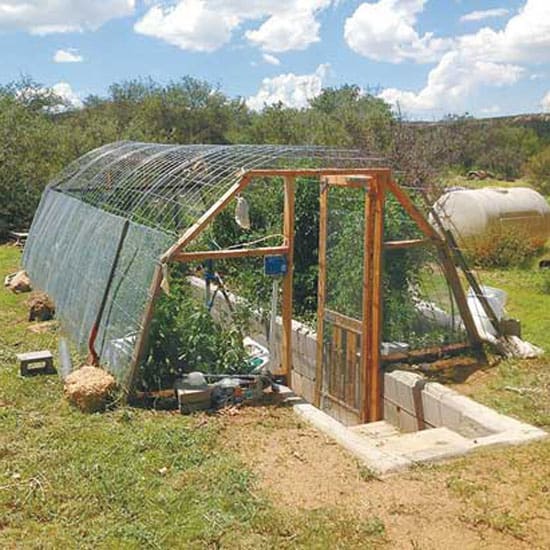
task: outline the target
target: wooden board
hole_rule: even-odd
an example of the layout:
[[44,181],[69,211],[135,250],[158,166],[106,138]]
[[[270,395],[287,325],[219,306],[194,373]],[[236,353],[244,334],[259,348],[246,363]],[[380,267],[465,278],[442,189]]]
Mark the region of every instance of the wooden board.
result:
[[283,278],[282,293],[282,350],[281,359],[282,374],[286,376],[289,384],[291,383],[292,355],[292,326],[293,304],[293,276],[294,264],[293,260],[294,252],[294,232],[295,210],[295,184],[293,176],[285,176],[284,181],[284,215],[283,232],[285,244],[288,250],[287,255],[287,272]]
[[361,414],[363,422],[369,422],[381,420],[381,385],[380,350],[382,319],[382,301],[381,288],[382,266],[383,232],[383,217],[385,194],[384,190],[385,178],[376,178],[370,185],[365,198],[365,215],[366,229],[364,239],[363,309],[363,324],[361,348],[362,394]]
[[244,248],[207,251],[185,252],[178,252],[172,257],[172,261],[176,261],[184,263],[200,261],[208,259],[217,260],[221,260],[234,258],[253,257],[276,255],[286,255],[290,252],[288,246],[276,246],[274,247]]
[[326,266],[328,219],[328,185],[321,181],[320,190],[319,233],[318,258],[318,296],[317,319],[317,348],[316,363],[315,394],[314,405],[320,408],[321,402],[321,395],[323,383],[323,365],[324,345],[323,341],[326,291]]

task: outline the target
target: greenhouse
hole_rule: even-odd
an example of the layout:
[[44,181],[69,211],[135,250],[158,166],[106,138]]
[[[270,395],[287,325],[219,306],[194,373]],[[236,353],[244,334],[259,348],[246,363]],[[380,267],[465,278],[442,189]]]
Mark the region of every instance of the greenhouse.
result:
[[[252,259],[261,259],[262,265],[249,276],[280,281],[280,288],[274,285],[272,316],[277,315],[280,326],[279,351],[273,352],[270,368],[309,401],[350,423],[381,419],[382,372],[385,364],[479,347],[480,341],[449,246],[441,231],[434,229],[417,202],[397,182],[385,162],[356,150],[266,145],[169,145],[121,142],[95,149],[73,163],[46,187],[32,225],[22,261],[36,288],[43,290],[55,301],[57,316],[73,343],[112,373],[129,393],[136,387],[140,366],[149,350],[149,332],[159,294],[170,291],[170,280],[182,273],[180,267],[214,262],[249,267]],[[295,252],[306,232],[314,235],[315,245],[306,250],[316,258],[311,277],[317,289],[306,299],[314,324],[305,338],[305,325],[295,319],[295,298],[299,291],[294,278],[300,257]],[[266,208],[276,188],[281,202],[273,201],[279,228],[265,227],[254,217],[256,204]],[[208,232],[223,215],[229,229],[221,246]],[[297,200],[306,212],[307,224],[297,229]],[[302,200],[295,194],[305,186],[314,190],[315,199]]]

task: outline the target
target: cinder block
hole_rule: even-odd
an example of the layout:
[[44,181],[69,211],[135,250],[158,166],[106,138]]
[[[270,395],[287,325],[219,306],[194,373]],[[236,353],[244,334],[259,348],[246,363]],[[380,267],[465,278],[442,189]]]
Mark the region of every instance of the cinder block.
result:
[[421,409],[421,395],[420,393],[425,382],[421,377],[413,373],[401,371],[395,371],[389,374],[395,379],[397,398],[394,400],[399,407],[405,410],[412,415],[417,415],[419,406]]
[[461,411],[453,406],[452,402],[446,401],[448,402],[443,401],[440,406],[442,427],[443,426],[455,431],[459,431],[462,423],[462,415]]
[[396,427],[399,427],[399,412],[397,406],[390,402],[385,399],[383,403],[384,409],[384,420],[389,423]]
[[422,427],[415,415],[409,414],[405,409],[399,409],[399,429],[403,432],[407,433],[419,431]]
[[396,403],[398,399],[397,386],[395,378],[392,375],[392,373],[384,373],[384,398],[388,399],[394,403]]
[[421,397],[424,421],[434,427],[438,427],[442,426],[441,411],[441,403],[440,398],[432,393],[423,390],[421,393]]

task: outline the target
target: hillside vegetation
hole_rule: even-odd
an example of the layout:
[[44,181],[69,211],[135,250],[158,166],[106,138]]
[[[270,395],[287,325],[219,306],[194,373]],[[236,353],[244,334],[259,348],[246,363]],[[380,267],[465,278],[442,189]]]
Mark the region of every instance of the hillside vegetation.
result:
[[546,191],[549,185],[550,123],[545,117],[523,117],[480,121],[467,116],[450,116],[437,124],[410,124],[396,116],[382,100],[351,85],[326,89],[304,109],[287,108],[281,104],[267,107],[259,113],[250,110],[242,98],[230,98],[206,82],[184,77],[179,80],[163,85],[147,79],[112,84],[106,97],[88,96],[82,110],[68,111],[60,98],[27,79],[0,88],[0,238],[10,229],[22,229],[29,225],[42,190],[49,180],[70,162],[93,148],[119,140],[133,140],[166,143],[243,143],[310,144],[357,147],[385,156],[403,179],[415,184],[434,186],[449,170],[464,174],[473,169],[483,169],[508,180],[528,175],[534,185]]

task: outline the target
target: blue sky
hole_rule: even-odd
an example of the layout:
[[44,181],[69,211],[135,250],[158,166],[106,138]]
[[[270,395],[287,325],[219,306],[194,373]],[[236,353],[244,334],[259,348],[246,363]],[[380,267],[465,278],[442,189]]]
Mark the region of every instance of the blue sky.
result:
[[490,116],[516,113],[550,111],[550,0],[380,0],[367,2],[343,0],[0,0],[0,79],[4,84],[24,74],[55,90],[77,106],[89,94],[104,95],[110,83],[147,75],[164,82],[186,75],[206,79],[231,96],[243,96],[254,109],[279,100],[291,106],[303,106],[324,87],[352,83],[373,91],[412,118],[436,119],[450,112]]

